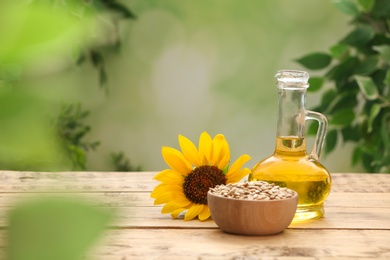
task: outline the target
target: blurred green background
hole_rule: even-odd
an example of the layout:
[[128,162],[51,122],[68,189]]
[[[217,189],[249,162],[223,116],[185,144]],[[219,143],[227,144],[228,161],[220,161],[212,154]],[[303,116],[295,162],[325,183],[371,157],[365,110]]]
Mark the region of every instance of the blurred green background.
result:
[[[90,113],[86,121],[92,128],[86,140],[97,140],[101,143],[95,151],[87,152],[87,170],[111,171],[110,152],[122,151],[132,164],[141,166],[143,170],[163,170],[166,166],[161,156],[161,146],[170,146],[178,148],[177,135],[182,134],[197,143],[200,133],[205,130],[213,136],[218,133],[224,134],[230,145],[233,160],[243,153],[249,154],[253,159],[246,165],[250,167],[273,152],[276,132],[277,108],[277,92],[274,75],[279,69],[304,69],[293,60],[312,51],[325,51],[349,30],[349,17],[337,10],[330,0],[200,0],[196,1],[162,0],[129,0],[121,2],[137,16],[136,20],[117,22],[122,44],[119,52],[105,56],[105,66],[108,77],[108,94],[99,88],[99,72],[87,63],[77,66],[67,55],[65,59],[42,61],[24,69],[20,77],[20,67],[7,66],[7,70],[14,68],[10,74],[19,79],[12,83],[26,89],[23,93],[39,97],[34,108],[46,105],[41,109],[50,114],[60,110],[60,105],[64,103],[81,103]],[[344,145],[331,154],[320,159],[331,172],[358,172],[361,168],[352,168],[350,161],[351,147]],[[86,40],[95,44],[110,41],[113,32],[118,33],[109,21],[103,17],[97,16],[99,30],[89,30],[90,39]],[[56,142],[52,140],[43,151],[56,151],[33,155],[32,163],[54,155],[46,161],[52,162],[54,166],[47,169],[70,169],[64,156],[57,157]],[[39,150],[40,144],[38,138],[26,138],[29,149]],[[320,93],[307,96],[307,109],[317,104]],[[7,150],[12,144],[7,145],[3,143],[0,156],[7,158]],[[33,128],[34,122],[26,130],[27,135]],[[2,89],[7,89],[8,84],[2,84]],[[12,168],[3,163],[3,168]],[[7,111],[0,114],[6,116]]]

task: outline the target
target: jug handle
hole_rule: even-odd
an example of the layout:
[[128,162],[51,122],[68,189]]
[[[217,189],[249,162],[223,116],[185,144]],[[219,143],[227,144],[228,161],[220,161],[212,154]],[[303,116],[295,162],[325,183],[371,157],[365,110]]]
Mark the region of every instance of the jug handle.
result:
[[311,155],[309,156],[318,161],[321,154],[325,139],[328,125],[328,122],[326,118],[323,114],[317,112],[311,111],[306,111],[305,121],[306,120],[316,120],[319,124],[315,140],[314,145],[310,154]]

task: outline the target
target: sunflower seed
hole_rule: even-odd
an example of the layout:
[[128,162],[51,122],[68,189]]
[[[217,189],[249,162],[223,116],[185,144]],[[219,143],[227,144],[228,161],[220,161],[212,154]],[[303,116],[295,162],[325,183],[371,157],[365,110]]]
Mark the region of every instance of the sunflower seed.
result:
[[235,184],[230,183],[225,185],[218,185],[210,189],[210,193],[219,196],[223,197],[236,199],[255,200],[276,200],[290,198],[294,196],[294,191],[290,189],[278,186],[272,183],[268,183],[263,181],[255,181],[257,182],[233,183]]

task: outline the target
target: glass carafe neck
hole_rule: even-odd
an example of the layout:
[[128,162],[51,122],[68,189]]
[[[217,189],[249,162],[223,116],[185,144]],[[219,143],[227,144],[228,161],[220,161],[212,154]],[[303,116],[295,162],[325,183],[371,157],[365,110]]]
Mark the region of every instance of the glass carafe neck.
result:
[[308,80],[309,76],[306,72],[300,71],[280,71],[276,74],[279,97],[279,110],[277,126],[277,132],[276,151],[287,152],[306,153],[305,130],[305,124],[306,112],[305,108],[306,96],[306,90],[308,86]]
[[279,109],[277,131],[277,136],[289,136],[304,137],[305,133],[305,103],[306,89],[291,89],[279,88]]

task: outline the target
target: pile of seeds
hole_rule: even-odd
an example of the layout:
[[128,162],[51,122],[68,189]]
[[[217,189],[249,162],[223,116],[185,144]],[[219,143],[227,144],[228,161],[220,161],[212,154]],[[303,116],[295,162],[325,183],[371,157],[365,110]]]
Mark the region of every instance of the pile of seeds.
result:
[[223,197],[235,199],[258,200],[274,200],[290,198],[294,196],[294,191],[290,189],[280,187],[274,184],[262,181],[254,181],[256,182],[234,183],[235,184],[230,183],[225,185],[218,185],[213,188],[210,188],[209,192],[215,195]]

